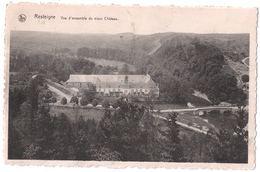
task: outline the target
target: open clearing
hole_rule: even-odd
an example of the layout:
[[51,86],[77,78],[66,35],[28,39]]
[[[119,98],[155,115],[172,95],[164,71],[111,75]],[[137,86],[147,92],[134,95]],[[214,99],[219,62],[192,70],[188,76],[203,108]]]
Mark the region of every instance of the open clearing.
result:
[[136,69],[134,65],[128,64],[124,62],[117,61],[111,60],[102,59],[90,58],[85,58],[88,60],[95,62],[96,65],[108,66],[117,67],[119,68],[117,69],[121,69],[124,64],[127,64],[129,66],[129,70],[131,71],[135,71]]
[[85,121],[87,121],[89,119],[95,119],[96,121],[100,121],[102,118],[104,114],[105,110],[103,109],[97,109],[89,108],[85,109],[81,108],[74,108],[62,106],[51,106],[50,110],[50,114],[53,115],[61,115],[59,114],[63,113],[68,116],[69,119],[73,121],[74,121],[81,116],[82,116]]
[[238,76],[241,75],[245,74],[249,74],[249,70],[247,66],[246,66],[242,63],[235,62],[231,61],[233,60],[227,59],[227,61],[229,65],[238,75]]

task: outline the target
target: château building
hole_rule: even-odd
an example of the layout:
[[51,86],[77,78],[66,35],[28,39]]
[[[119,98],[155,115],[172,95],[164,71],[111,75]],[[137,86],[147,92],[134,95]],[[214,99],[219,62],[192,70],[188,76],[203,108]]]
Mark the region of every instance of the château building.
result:
[[70,75],[69,79],[65,82],[66,86],[69,87],[74,87],[79,89],[84,88],[88,88],[89,84],[94,84],[96,87],[96,91],[100,94],[106,96],[118,96],[123,94],[126,95],[134,95],[143,97],[146,96],[153,94],[155,97],[159,97],[159,89],[158,84],[157,84],[151,79],[150,75],[146,74],[148,75]]

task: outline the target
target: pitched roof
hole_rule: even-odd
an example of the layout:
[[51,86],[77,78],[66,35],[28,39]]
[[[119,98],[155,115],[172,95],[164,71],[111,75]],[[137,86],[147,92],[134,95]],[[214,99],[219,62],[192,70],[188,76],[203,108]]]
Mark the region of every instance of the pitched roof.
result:
[[95,75],[70,75],[69,79],[65,82],[83,82],[81,83],[86,82],[90,82],[94,83],[93,80],[94,82],[97,78],[97,76]]
[[127,84],[127,85],[121,82],[102,82],[96,83],[96,88],[100,88],[98,87],[105,88],[124,88],[125,86],[131,88],[152,88],[156,87],[156,84],[153,82],[152,81],[145,83],[146,82],[134,83],[131,82]]
[[96,88],[100,88],[98,87],[105,88],[118,88],[122,86],[124,84],[120,82],[100,82],[96,84]]

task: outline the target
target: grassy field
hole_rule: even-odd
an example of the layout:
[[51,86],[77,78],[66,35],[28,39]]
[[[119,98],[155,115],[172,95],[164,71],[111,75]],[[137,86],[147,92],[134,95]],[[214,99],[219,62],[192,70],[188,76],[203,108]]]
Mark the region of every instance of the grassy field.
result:
[[[92,58],[86,58],[89,60],[95,62],[96,65],[109,66],[115,67],[117,66],[119,70],[120,70],[125,63],[123,62],[111,60],[100,59]],[[136,69],[134,65],[128,64],[127,65],[129,66],[129,70],[131,71],[135,71]]]
[[66,114],[70,120],[74,121],[81,116],[82,116],[85,121],[89,119],[95,119],[96,121],[100,121],[102,118],[104,114],[105,109],[96,109],[90,108],[86,109],[78,108],[65,107],[55,106],[51,106],[50,110],[50,114],[53,115],[60,115],[62,113]]
[[232,60],[227,59],[228,66],[229,65],[237,74],[236,76],[244,74],[248,74],[249,70],[248,72],[248,69],[244,64],[232,61]]

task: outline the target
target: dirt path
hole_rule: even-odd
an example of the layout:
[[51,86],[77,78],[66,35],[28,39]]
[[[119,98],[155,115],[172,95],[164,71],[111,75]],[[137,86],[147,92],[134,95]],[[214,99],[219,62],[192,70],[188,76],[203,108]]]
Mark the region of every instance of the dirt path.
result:
[[71,96],[66,94],[62,92],[56,88],[48,84],[47,84],[49,88],[49,90],[57,94],[58,95],[57,99],[58,103],[63,97],[67,98],[67,100],[68,102],[71,98]]

